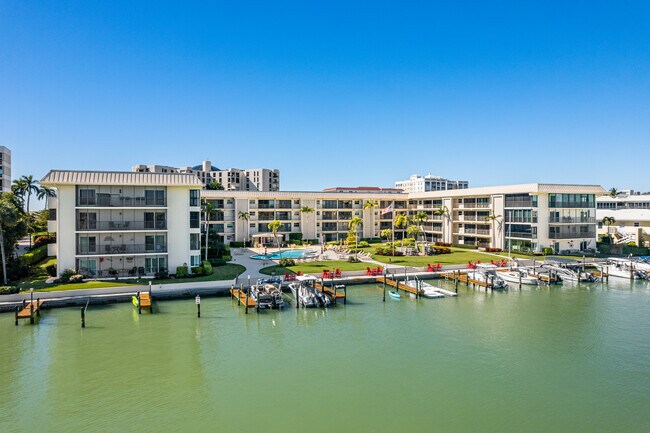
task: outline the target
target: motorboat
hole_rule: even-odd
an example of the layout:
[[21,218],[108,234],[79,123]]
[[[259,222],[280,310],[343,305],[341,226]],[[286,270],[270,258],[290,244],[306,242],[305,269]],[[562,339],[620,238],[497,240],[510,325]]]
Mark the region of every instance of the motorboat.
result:
[[539,280],[537,276],[531,273],[525,268],[517,268],[510,270],[502,271],[498,271],[498,276],[507,282],[519,284],[537,285]]
[[636,269],[645,271],[646,273],[650,273],[650,259],[649,259],[645,257],[630,257],[630,261],[631,261],[635,264]]
[[629,259],[617,258],[608,258],[606,265],[600,267],[610,276],[629,279],[648,279],[648,272],[637,268],[637,263]]
[[504,279],[499,274],[497,265],[479,263],[474,268],[467,271],[467,277],[470,279],[488,284],[493,290],[503,290],[507,289],[508,285]]
[[326,294],[315,288],[314,285],[317,281],[316,277],[310,275],[296,276],[296,282],[290,284],[289,287],[299,305],[306,307],[328,307],[332,302],[331,298]]
[[440,289],[433,285],[432,285],[415,277],[413,279],[409,278],[403,281],[405,285],[420,290],[421,295],[428,298],[443,298],[445,295],[437,290],[442,290]]
[[250,298],[255,301],[259,309],[269,309],[273,308],[274,304],[274,299],[272,295],[267,290],[264,284],[255,284],[250,289]]
[[564,267],[552,265],[543,264],[541,267],[550,271],[555,275],[562,281],[579,282],[593,282],[597,280],[594,275],[588,272],[580,270],[580,267]]
[[[251,288],[251,297],[257,302],[257,298],[261,298],[260,308],[282,308],[284,305],[284,301],[281,286],[270,283],[269,280],[263,279],[265,280],[258,280],[257,284]],[[270,296],[270,307],[268,306],[269,298]]]

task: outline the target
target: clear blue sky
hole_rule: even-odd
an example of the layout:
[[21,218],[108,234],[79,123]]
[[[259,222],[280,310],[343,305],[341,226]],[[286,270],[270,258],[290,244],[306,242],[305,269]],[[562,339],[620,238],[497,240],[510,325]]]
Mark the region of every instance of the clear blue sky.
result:
[[52,168],[126,170],[136,163],[193,165],[208,157],[218,167],[280,168],[282,189],[301,190],[333,186],[388,185],[417,171],[468,180],[473,186],[533,182],[597,183],[609,187],[650,190],[650,1],[514,2],[324,2],[230,1],[226,2],[0,1],[0,143],[13,149],[14,175],[33,174],[39,178]]

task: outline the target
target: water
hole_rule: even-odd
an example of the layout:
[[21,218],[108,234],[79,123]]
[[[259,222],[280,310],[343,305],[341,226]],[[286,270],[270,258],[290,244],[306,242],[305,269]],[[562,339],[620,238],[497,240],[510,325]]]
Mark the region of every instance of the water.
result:
[[302,249],[291,249],[265,254],[260,254],[251,256],[252,259],[263,260],[277,260],[283,258],[297,259],[301,259],[315,255],[318,252],[314,250]]
[[13,314],[0,314],[0,431],[98,431],[347,432],[595,432],[650,431],[650,283],[617,281],[604,288],[597,284],[493,293],[475,292],[462,286],[458,298],[414,300],[403,294],[402,299],[381,301],[381,290],[373,286],[350,286],[350,303],[326,310],[286,310],[246,314],[228,298],[203,298],[201,319],[197,319],[194,299],[159,302],[156,314],[138,316],[131,304],[89,307],[87,329],[81,329],[78,308],[46,310],[38,326],[13,326]]

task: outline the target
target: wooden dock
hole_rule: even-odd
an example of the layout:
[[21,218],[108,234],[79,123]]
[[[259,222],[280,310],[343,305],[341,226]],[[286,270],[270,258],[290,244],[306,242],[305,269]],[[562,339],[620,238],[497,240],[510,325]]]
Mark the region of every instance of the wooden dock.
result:
[[333,300],[335,305],[338,299],[343,299],[345,305],[347,302],[347,289],[345,285],[334,285],[332,282],[333,290],[332,287],[328,287],[323,283],[314,282],[314,288],[322,293],[329,295]]
[[256,308],[257,306],[256,302],[248,296],[248,293],[241,288],[236,288],[232,287],[229,291],[231,295],[231,299],[237,299],[239,305],[244,306],[247,315],[249,308]]
[[137,300],[138,304],[137,306],[139,315],[141,313],[143,308],[149,309],[150,313],[153,313],[153,298],[151,292],[151,288],[149,291],[139,292],[137,294]]
[[488,282],[476,280],[468,277],[467,273],[455,272],[450,275],[452,279],[459,282],[463,282],[467,285],[471,284],[475,286],[483,287],[487,288],[491,288],[491,286]]
[[406,292],[411,293],[417,296],[419,296],[422,294],[420,290],[405,284],[404,283],[400,284],[399,280],[394,280],[387,277],[382,276],[378,276],[376,279],[377,282],[396,288],[397,291],[402,290]]
[[32,300],[28,301],[23,301],[22,307],[16,307],[15,320],[15,325],[18,325],[18,319],[30,319],[30,324],[35,324],[35,317],[40,315],[41,308],[44,302],[38,299],[36,301]]

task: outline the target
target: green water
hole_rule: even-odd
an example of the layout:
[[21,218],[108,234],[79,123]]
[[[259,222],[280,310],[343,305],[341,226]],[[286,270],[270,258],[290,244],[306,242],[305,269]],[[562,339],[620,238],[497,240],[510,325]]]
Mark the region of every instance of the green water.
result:
[[201,319],[197,319],[194,299],[158,302],[156,314],[138,316],[130,304],[91,307],[88,312],[88,327],[81,330],[78,308],[47,310],[37,326],[14,326],[12,314],[0,314],[0,432],[65,431],[369,432],[640,432],[650,429],[650,283],[611,282],[608,286],[593,285],[529,289],[490,294],[462,288],[457,299],[381,301],[381,291],[373,286],[350,286],[350,304],[326,310],[294,310],[244,314],[229,298],[203,298]]

